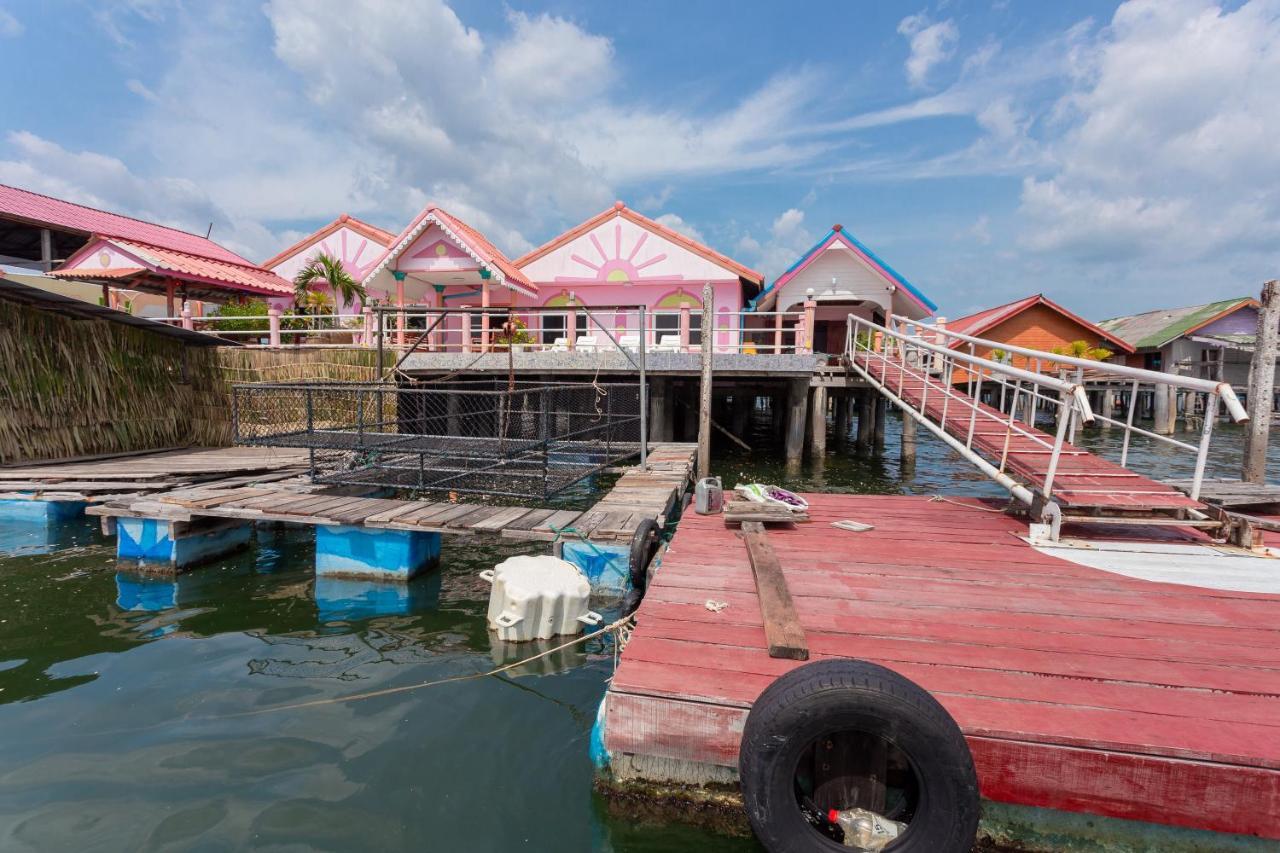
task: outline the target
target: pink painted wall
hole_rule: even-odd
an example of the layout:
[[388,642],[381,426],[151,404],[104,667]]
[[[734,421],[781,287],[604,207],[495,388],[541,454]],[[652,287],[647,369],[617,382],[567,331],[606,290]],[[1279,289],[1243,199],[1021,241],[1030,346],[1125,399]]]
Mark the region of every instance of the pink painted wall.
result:
[[[327,253],[339,260],[344,268],[356,281],[360,281],[384,251],[384,247],[377,242],[344,225],[327,236],[309,243],[290,256],[283,259],[269,269],[288,281],[292,281],[297,272],[318,254]],[[270,303],[284,310],[292,308],[292,298],[271,298]],[[342,313],[354,313],[360,310],[359,304],[349,304],[342,307]]]

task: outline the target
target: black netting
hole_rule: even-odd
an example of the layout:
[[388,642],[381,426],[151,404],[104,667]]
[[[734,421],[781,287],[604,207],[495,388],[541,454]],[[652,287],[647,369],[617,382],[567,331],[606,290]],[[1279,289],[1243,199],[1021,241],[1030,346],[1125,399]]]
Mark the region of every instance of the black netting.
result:
[[367,384],[329,382],[240,384],[233,389],[235,437],[238,443],[312,449],[312,476],[319,482],[539,498],[549,497],[596,471],[638,454],[640,442],[640,390],[635,383],[538,383],[485,380],[443,383]]

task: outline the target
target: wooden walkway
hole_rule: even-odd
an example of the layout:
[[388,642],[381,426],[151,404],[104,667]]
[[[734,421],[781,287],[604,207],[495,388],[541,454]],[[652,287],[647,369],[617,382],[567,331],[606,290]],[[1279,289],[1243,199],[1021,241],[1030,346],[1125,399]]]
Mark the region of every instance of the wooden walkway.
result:
[[303,450],[256,447],[230,447],[226,448],[190,448],[147,453],[124,454],[74,461],[61,461],[0,468],[0,499],[85,502],[94,503],[123,499],[146,493],[166,491],[214,481],[225,487],[246,483],[295,478],[307,470],[308,454]]
[[127,517],[189,521],[195,518],[223,518],[330,526],[336,525],[449,534],[484,534],[516,539],[552,541],[567,528],[570,536],[598,541],[629,541],[646,518],[663,523],[688,485],[692,474],[696,444],[662,444],[654,445],[649,457],[649,471],[629,467],[600,502],[587,511],[451,502],[414,501],[368,497],[345,487],[318,487],[301,477],[292,482],[216,483],[110,501],[88,509],[89,514],[110,518]]
[[[990,800],[1280,839],[1280,596],[1226,591],[1128,578],[1041,553],[1019,538],[1026,526],[977,500],[935,503],[924,497],[807,494],[813,522],[769,531],[814,660],[833,656],[865,659],[888,666],[929,689],[959,722],[973,750],[984,796]],[[610,753],[735,768],[746,712],[767,684],[800,662],[769,657],[747,549],[721,516],[685,515],[637,614],[638,623],[606,697],[605,739]],[[873,523],[875,530],[855,534],[829,526],[841,518]],[[1195,530],[1153,530],[1171,540],[1205,541]],[[709,600],[728,604],[713,613]]]
[[[1162,512],[1204,509],[1204,505],[1167,484],[1146,477],[1064,441],[1053,485],[1053,498],[1067,510],[1093,510]],[[1011,432],[997,422],[1008,421],[1008,415],[979,402],[979,410],[993,417],[977,416],[972,448],[998,468],[1003,457],[1005,471],[1040,489],[1044,485],[1055,437],[1021,421],[1015,421],[1020,432]],[[877,355],[870,357],[860,351],[855,362],[918,411],[924,398],[924,414],[936,423],[941,422],[945,397],[933,382],[926,393],[919,368],[906,367],[892,357],[887,364]],[[947,411],[946,433],[967,442],[973,400],[957,385]]]

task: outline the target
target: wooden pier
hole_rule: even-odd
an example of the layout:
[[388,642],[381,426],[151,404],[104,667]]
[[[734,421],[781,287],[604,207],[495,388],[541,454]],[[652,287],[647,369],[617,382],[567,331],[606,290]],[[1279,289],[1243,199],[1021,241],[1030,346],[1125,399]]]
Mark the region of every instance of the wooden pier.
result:
[[223,481],[108,500],[85,511],[105,519],[143,518],[185,523],[207,518],[283,522],[320,526],[349,526],[369,529],[461,535],[480,534],[516,539],[552,541],[563,536],[600,542],[629,542],[646,518],[663,525],[689,484],[696,446],[689,444],[654,444],[648,458],[648,469],[627,468],[602,500],[586,511],[470,503],[455,501],[423,501],[370,497],[345,487],[317,487],[301,476],[287,482]]
[[[1177,583],[1148,581],[1083,566],[1027,544],[1024,523],[977,499],[934,501],[925,497],[812,494],[808,523],[768,529],[811,659],[852,656],[892,668],[931,691],[961,725],[975,758],[983,796],[990,801],[1280,840],[1280,594],[1256,594]],[[685,515],[637,614],[637,624],[605,699],[603,735],[616,779],[655,782],[734,781],[744,721],[755,699],[774,679],[802,662],[771,656],[748,549],[722,516]],[[1192,528],[1116,528],[1069,525],[1063,535],[1101,541],[1104,537],[1149,535],[1154,550],[1209,541]],[[873,524],[875,529],[853,533],[830,525],[844,519]],[[1275,562],[1259,557],[1260,571]]]
[[253,447],[207,448],[196,447],[152,452],[119,454],[75,460],[57,461],[0,468],[0,500],[98,503],[121,500],[148,493],[161,492],[216,482],[224,489],[247,482],[260,483],[297,477],[306,470],[308,458],[305,450]]

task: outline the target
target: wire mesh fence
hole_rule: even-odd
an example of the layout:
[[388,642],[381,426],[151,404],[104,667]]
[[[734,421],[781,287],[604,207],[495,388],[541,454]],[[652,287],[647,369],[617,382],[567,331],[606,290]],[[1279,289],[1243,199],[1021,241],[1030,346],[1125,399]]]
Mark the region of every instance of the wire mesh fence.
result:
[[311,449],[312,476],[317,482],[546,499],[597,471],[638,454],[641,440],[640,389],[637,383],[561,382],[549,383],[471,380],[416,384],[324,382],[243,384],[233,388],[233,422],[237,443]]

